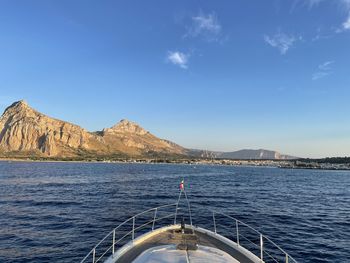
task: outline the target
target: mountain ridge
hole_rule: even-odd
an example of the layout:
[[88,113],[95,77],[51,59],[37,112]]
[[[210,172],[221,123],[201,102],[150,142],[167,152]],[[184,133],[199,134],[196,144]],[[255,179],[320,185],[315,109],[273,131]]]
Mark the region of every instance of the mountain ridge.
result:
[[78,125],[54,118],[48,116],[30,107],[26,101],[22,100],[14,103],[7,107],[0,118],[0,155],[22,156],[57,157],[62,157],[107,156],[134,157],[174,156],[184,158],[217,158],[240,159],[292,159],[292,157],[287,155],[283,155],[275,151],[263,150],[243,150],[232,152],[219,152],[188,149],[168,140],[159,138],[154,135],[136,123],[125,119],[123,119],[111,127],[95,132],[90,132]]
[[110,128],[103,129],[102,132],[90,132],[79,126],[74,124],[50,117],[35,110],[22,100],[14,103],[7,107],[0,118],[0,152],[7,153],[18,153],[50,157],[58,156],[61,157],[71,157],[84,154],[101,155],[107,155],[116,154],[130,156],[140,156],[155,152],[167,154],[183,154],[186,150],[179,146],[170,144],[164,140],[160,139],[148,132],[138,125],[125,119]]

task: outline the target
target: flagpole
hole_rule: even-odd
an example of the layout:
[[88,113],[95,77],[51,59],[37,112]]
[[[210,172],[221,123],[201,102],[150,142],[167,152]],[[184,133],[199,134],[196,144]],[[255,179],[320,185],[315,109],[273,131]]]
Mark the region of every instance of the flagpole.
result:
[[180,184],[180,191],[177,203],[176,204],[176,208],[174,220],[174,224],[176,224],[177,214],[179,204],[182,193],[183,192],[185,196],[188,207],[189,216],[190,220],[190,224],[192,227],[192,219],[190,203],[187,197],[187,196],[184,185],[184,180],[183,178]]
[[177,215],[178,207],[181,196],[183,189],[181,189],[179,195],[178,200],[176,204],[176,208],[174,222],[174,226],[176,223]]
[[188,206],[190,220],[190,224],[192,227],[192,219],[191,212],[190,203],[189,203],[185,189],[183,189],[185,196]]

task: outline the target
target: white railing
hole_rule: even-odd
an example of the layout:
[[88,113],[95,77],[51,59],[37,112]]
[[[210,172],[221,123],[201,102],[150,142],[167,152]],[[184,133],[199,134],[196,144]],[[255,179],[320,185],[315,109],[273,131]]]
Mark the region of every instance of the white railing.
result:
[[[297,263],[297,261],[286,252],[279,246],[269,238],[257,230],[245,223],[233,217],[220,212],[211,211],[213,220],[213,226],[215,234],[217,234],[220,226],[218,215],[222,217],[222,218],[226,218],[225,223],[226,225],[229,220],[233,226],[233,230],[227,229],[227,225],[224,226],[225,233],[219,234],[230,238],[232,232],[235,237],[235,241],[237,245],[245,248],[260,258],[261,262],[274,262],[278,263],[282,262],[287,263]],[[257,250],[259,253],[253,253],[252,248]],[[251,232],[242,231],[242,227]],[[251,236],[255,236],[255,240],[252,240]],[[243,240],[249,243],[243,244],[242,240]],[[258,241],[258,244],[255,242]],[[245,233],[245,235],[242,234]]]
[[[150,231],[167,225],[176,224],[179,209],[178,202],[173,204],[165,205],[150,209],[135,215],[129,218],[123,222],[106,235],[84,258],[80,263],[88,262],[97,263],[106,257],[114,254],[117,248],[119,248],[128,241],[134,240],[136,235],[143,229],[144,231],[148,226]],[[237,245],[247,249],[261,259],[261,262],[292,263],[298,262],[269,238],[247,224],[233,217],[220,212],[210,211],[212,214],[214,233],[219,234],[228,238],[237,243]],[[233,228],[227,229],[229,223],[233,224]],[[220,224],[221,219],[225,219],[224,225]],[[191,213],[189,213],[191,224],[192,227],[192,222]],[[171,207],[175,207],[175,211],[171,209]],[[225,233],[219,233],[221,229]],[[204,228],[208,227],[206,222]],[[244,228],[251,232],[244,231]],[[253,249],[257,250],[254,253]]]
[[[127,241],[134,240],[136,236],[137,232],[141,232],[142,229],[146,229],[148,226],[152,231],[155,229],[166,225],[165,222],[168,222],[169,225],[176,223],[176,217],[177,213],[180,208],[178,208],[178,202],[173,204],[165,205],[150,209],[137,214],[129,218],[120,224],[110,232],[98,243],[94,247],[85,257],[80,263],[89,262],[96,263],[101,261],[102,259],[115,253],[116,249],[124,245]],[[166,209],[174,206],[174,209],[166,211]],[[145,222],[145,219],[152,219]],[[137,224],[139,220],[141,222],[138,224]],[[125,228],[123,232],[123,227]],[[169,219],[168,221],[164,220]],[[121,235],[119,232],[120,229]]]

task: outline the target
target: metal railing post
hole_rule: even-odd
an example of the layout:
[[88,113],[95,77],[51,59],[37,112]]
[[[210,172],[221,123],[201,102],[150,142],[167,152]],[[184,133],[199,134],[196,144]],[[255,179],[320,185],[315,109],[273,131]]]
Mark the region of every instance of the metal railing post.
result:
[[288,263],[289,262],[289,258],[287,253],[285,259],[285,263]]
[[152,228],[152,232],[154,229],[155,223],[157,212],[157,207],[155,210],[153,221]]
[[192,227],[192,218],[191,211],[190,202],[188,200],[187,195],[185,190],[182,191],[184,192],[188,207],[189,213],[190,224]]
[[133,217],[133,221],[132,232],[132,240],[134,240],[134,238],[135,232],[134,234],[135,230],[134,231],[135,227],[135,217]]
[[177,214],[179,203],[183,190],[181,190],[179,194],[178,200],[176,204],[175,213],[174,221],[174,225],[176,225]]
[[215,234],[217,234],[216,225],[215,216],[215,212],[213,212],[213,218],[214,230]]
[[175,210],[174,223],[174,225],[176,225],[177,217],[178,205],[177,203]]
[[93,254],[92,263],[95,263],[95,255],[96,251],[94,247],[93,252]]
[[113,239],[112,243],[113,241],[112,248],[112,256],[115,252],[115,231],[116,231],[114,228],[113,233]]
[[236,220],[236,231],[237,243],[239,246],[239,233],[238,224],[238,220]]
[[263,263],[263,237],[261,233],[260,235],[260,258]]

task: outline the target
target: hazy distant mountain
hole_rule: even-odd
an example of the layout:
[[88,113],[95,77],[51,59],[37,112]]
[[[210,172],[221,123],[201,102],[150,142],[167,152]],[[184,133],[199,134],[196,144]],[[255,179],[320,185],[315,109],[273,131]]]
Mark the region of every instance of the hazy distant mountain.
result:
[[241,159],[239,160],[252,159],[261,160],[265,159],[276,160],[293,159],[297,159],[297,157],[281,154],[279,152],[268,150],[261,149],[257,150],[247,149],[231,152],[226,152],[212,151],[204,150],[190,149],[192,150],[188,150],[188,154],[195,157],[210,158],[233,159]]
[[194,157],[201,158],[205,158],[209,159],[218,158],[219,155],[223,153],[224,152],[219,152],[206,150],[194,149],[187,149],[187,155]]
[[20,101],[14,103],[6,109],[0,119],[0,154],[4,155],[6,154],[26,156],[49,156],[66,157],[90,155],[107,155],[118,154],[132,156],[140,156],[156,154],[185,154],[185,149],[177,144],[164,140],[158,138],[134,123],[127,120],[123,120],[114,126],[95,133],[89,132],[79,126],[49,117],[33,109],[24,101]]
[[281,154],[279,152],[268,150],[260,149],[256,150],[248,149],[244,149],[242,150],[231,152],[223,152],[218,154],[217,156],[218,158],[237,159],[270,159],[274,160],[289,159],[295,159],[297,158],[292,156]]

